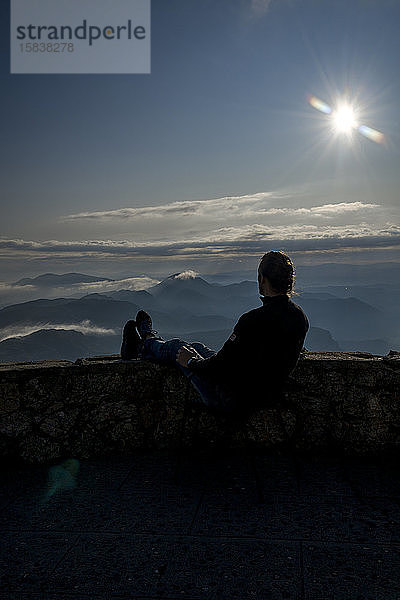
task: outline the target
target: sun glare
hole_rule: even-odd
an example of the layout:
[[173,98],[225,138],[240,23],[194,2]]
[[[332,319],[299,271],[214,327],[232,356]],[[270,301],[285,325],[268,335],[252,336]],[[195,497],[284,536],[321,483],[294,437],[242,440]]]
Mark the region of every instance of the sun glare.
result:
[[345,134],[351,141],[353,130],[357,130],[362,135],[372,141],[379,144],[384,144],[386,141],[385,134],[364,124],[359,124],[362,117],[358,107],[348,103],[339,104],[335,110],[327,103],[313,95],[309,95],[308,100],[309,104],[318,111],[323,113],[329,117],[331,124],[331,131],[337,134]]
[[354,109],[349,105],[341,105],[337,110],[332,113],[333,125],[335,131],[339,133],[343,133],[349,135],[352,133],[353,129],[357,128],[357,124]]

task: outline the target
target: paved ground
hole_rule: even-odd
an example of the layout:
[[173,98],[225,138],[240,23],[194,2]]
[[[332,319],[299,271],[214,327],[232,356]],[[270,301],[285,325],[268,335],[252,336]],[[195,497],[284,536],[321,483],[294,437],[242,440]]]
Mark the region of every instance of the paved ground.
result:
[[265,454],[231,450],[220,453],[197,450],[183,457],[177,481],[175,477],[176,456],[172,451],[140,452],[130,457],[95,459],[44,467],[3,467],[0,477],[3,484],[0,499],[0,528],[2,533],[0,559],[0,599],[27,600],[150,599],[311,600],[400,600],[400,480],[397,460],[370,459],[291,458],[281,453]]

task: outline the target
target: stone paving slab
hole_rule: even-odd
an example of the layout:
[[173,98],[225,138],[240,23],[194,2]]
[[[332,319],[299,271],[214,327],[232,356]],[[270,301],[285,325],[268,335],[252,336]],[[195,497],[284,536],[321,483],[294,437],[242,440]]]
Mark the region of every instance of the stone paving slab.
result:
[[44,534],[32,533],[28,535],[24,533],[2,534],[0,553],[0,590],[27,591],[40,587],[41,582],[46,581],[48,575],[64,557],[78,539],[76,535],[70,533],[60,534]]
[[351,484],[346,475],[346,471],[343,462],[332,456],[315,456],[296,457],[295,461],[300,495],[323,496],[334,496],[353,495],[353,490]]
[[344,467],[349,482],[350,482],[353,493],[361,495],[384,497],[392,497],[400,499],[400,479],[399,462],[398,458],[389,457],[371,460],[359,457],[353,457],[352,459],[345,462]]
[[183,453],[179,478],[175,478],[177,454],[171,451],[139,452],[133,455],[82,460],[74,477],[55,479],[59,488],[49,488],[49,475],[59,468],[60,464],[35,467],[9,465],[0,470],[2,509],[0,513],[0,600],[97,600],[165,600],[254,600],[400,600],[400,477],[396,461],[318,456],[291,456],[275,452],[245,453],[240,449],[232,451]]
[[[27,593],[14,591],[13,590],[12,595],[8,592],[4,594],[0,592],[0,600],[10,600],[11,598],[14,600],[90,600],[88,595],[65,594],[53,593],[45,591],[43,592],[31,592]],[[90,595],[93,600],[103,600],[104,596]],[[147,600],[142,598],[136,600]],[[110,600],[113,597],[109,596]],[[115,596],[114,599],[118,600]]]
[[168,486],[180,488],[183,480],[185,489],[202,489],[204,483],[203,478],[204,473],[200,470],[205,466],[202,460],[197,461],[193,456],[193,461],[186,461],[184,455],[181,461],[181,478],[177,482],[175,475],[179,456],[174,452],[157,450],[150,452],[140,452],[131,459],[131,468],[129,474],[121,485],[121,489],[129,491],[134,491],[141,490],[145,491],[157,489]]
[[198,599],[267,598],[277,599],[288,598],[299,598],[300,590],[300,559],[299,544],[291,542],[278,542],[224,538],[219,540],[196,537],[192,539],[181,539],[171,562],[173,575],[168,584],[168,595],[189,594]]
[[254,467],[250,458],[241,452],[229,456],[224,453],[222,456],[196,455],[185,462],[181,470],[180,485],[183,485],[187,490],[187,480],[192,486],[195,479],[197,485],[201,485],[201,488],[204,493],[209,493],[215,490],[226,491],[234,491],[238,493],[246,493],[256,500],[257,496],[257,483],[255,475]]
[[297,457],[296,462],[298,466],[297,470],[301,494],[322,495],[330,494],[337,495],[390,496],[400,498],[400,482],[398,462],[391,457],[382,458],[350,457],[340,460],[331,456],[322,456]]
[[201,495],[189,491],[166,488],[167,489],[132,493],[123,491],[82,494],[81,489],[58,494],[43,503],[41,495],[36,497],[28,495],[19,498],[5,509],[0,516],[0,531],[33,531],[110,532],[122,533],[129,531],[140,533],[163,533],[166,529],[171,533],[182,533],[189,530]]
[[245,493],[214,492],[204,495],[202,503],[191,532],[198,535],[234,535],[251,536],[272,539],[350,541],[380,543],[400,542],[400,507],[398,503],[389,499],[371,498],[368,504],[351,497],[278,496],[261,504]]
[[[107,594],[106,596],[102,595],[82,595],[74,593],[72,594],[56,593],[47,591],[37,592],[19,592],[14,590],[10,593],[0,593],[0,600],[72,600],[90,600],[88,599],[99,600],[107,599],[114,600],[120,600],[120,598]],[[149,600],[146,598],[138,598],[134,600]]]
[[[104,593],[100,595],[90,593],[88,594],[64,593],[55,593],[50,591],[34,592],[27,592],[29,593],[14,591],[13,592],[1,593],[0,591],[0,600],[78,600],[127,600],[133,596],[123,595],[124,596],[114,594]],[[154,600],[154,596],[135,596],[135,600]],[[178,598],[171,598],[167,600],[194,600],[193,598],[183,597]]]
[[219,540],[193,537],[163,536],[152,537],[135,535],[131,537],[98,535],[94,536],[83,536],[50,577],[49,585],[61,590],[74,589],[78,592],[91,591],[95,594],[104,590],[127,593],[132,597],[142,594],[157,595],[166,598],[188,596],[204,599],[213,598],[281,598],[289,591],[296,594],[287,597],[297,598],[300,566],[298,544],[290,543],[273,543],[265,541],[232,539]]
[[[111,456],[106,458],[94,458],[80,461],[79,466],[79,470],[77,478],[77,487],[90,491],[97,490],[117,490],[123,483],[131,471],[136,458],[129,456]],[[106,461],[107,469],[103,469]]]
[[271,498],[278,494],[285,495],[285,494],[292,495],[299,493],[298,472],[298,467],[295,458],[290,456],[262,455],[261,454],[254,457],[255,466],[258,473],[262,491],[264,498]]
[[400,600],[400,546],[375,546],[367,544],[358,546],[350,544],[337,545],[327,544],[305,543],[303,547],[304,559],[304,584],[307,591],[306,600],[334,599],[339,600],[359,599],[366,600]]
[[47,582],[50,589],[56,589],[62,591],[72,590],[76,593],[95,593],[110,592],[115,594],[125,592],[135,597],[144,595],[159,596],[166,591],[166,583],[169,573],[170,556],[176,551],[174,541],[168,536],[155,536],[95,534],[80,536],[79,542],[71,551],[63,562],[50,576]]

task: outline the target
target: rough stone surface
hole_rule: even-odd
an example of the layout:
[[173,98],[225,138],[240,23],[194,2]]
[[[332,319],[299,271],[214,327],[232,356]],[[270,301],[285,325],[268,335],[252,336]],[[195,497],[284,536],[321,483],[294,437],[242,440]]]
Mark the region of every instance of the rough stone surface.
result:
[[400,482],[397,457],[302,456],[276,449],[250,451],[223,448],[219,451],[199,449],[185,451],[179,462],[176,450],[136,450],[129,455],[65,461],[51,465],[12,465],[8,459],[0,471],[0,600],[268,600],[400,600]]
[[[231,428],[224,418],[211,415],[203,405],[193,404],[186,418],[182,437],[181,431],[187,381],[177,368],[157,365],[148,361],[121,361],[117,355],[78,360],[74,363],[66,361],[47,361],[35,363],[7,363],[0,365],[0,456],[16,456],[34,464],[68,456],[84,458],[115,453],[129,453],[139,448],[156,449],[218,444],[235,447],[251,443],[263,449],[288,445],[295,451],[308,452],[317,449],[363,455],[398,451],[400,444],[400,355],[392,352],[384,358],[364,353],[305,353],[300,359],[289,384],[289,405],[283,406],[278,404],[258,411],[241,427]],[[196,401],[196,391],[190,386],[190,399]]]

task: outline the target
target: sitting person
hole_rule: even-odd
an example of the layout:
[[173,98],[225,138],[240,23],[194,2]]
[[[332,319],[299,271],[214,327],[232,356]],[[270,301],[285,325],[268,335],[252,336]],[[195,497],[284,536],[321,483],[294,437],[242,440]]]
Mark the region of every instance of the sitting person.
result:
[[124,329],[121,357],[127,359],[140,357],[161,363],[178,365],[199,393],[199,402],[203,402],[212,412],[239,417],[251,414],[255,409],[268,406],[268,400],[282,393],[287,380],[297,363],[309,325],[306,315],[289,297],[293,294],[294,272],[292,261],[284,252],[270,251],[262,257],[258,269],[258,285],[263,305],[242,315],[234,327],[232,334],[219,351],[215,352],[199,342],[189,343],[177,338],[165,342],[153,328],[151,316],[141,309],[134,320],[128,321]]

